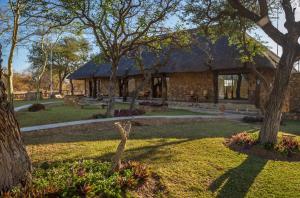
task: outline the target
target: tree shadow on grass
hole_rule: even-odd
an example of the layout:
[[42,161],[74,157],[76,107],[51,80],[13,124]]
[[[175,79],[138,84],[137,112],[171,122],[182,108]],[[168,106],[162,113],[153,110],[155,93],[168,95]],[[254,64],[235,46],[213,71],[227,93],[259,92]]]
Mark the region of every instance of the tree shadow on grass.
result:
[[[139,147],[130,149],[126,149],[124,154],[122,158],[126,161],[134,160],[135,161],[142,161],[147,160],[152,162],[157,160],[164,159],[164,161],[171,159],[174,154],[164,149],[166,147],[176,145],[190,141],[192,141],[188,139],[181,139],[183,140],[170,141],[172,142],[166,141],[161,141],[160,143],[153,145]],[[112,157],[116,154],[114,149],[113,151],[105,153],[101,155],[94,157],[79,157],[79,156],[72,159],[53,161],[49,162],[55,166],[58,163],[69,162],[71,163],[80,160],[84,159],[87,160],[91,160],[89,159],[100,161],[111,161]],[[33,166],[37,166],[40,164],[44,163],[44,161],[41,161],[33,163]]]
[[218,178],[209,186],[209,190],[213,192],[219,191],[217,193],[217,197],[219,198],[232,197],[237,198],[241,198],[245,197],[248,191],[256,178],[264,167],[267,162],[267,160],[262,159],[254,157],[249,155],[247,159],[241,163],[238,167],[230,169],[226,173],[222,175]]
[[[220,137],[228,137],[235,133],[246,130],[253,129],[253,126],[244,125],[237,123],[226,121],[212,122],[214,121],[202,121],[204,122],[186,123],[179,123],[167,124],[155,126],[148,125],[142,126],[134,126],[129,138],[131,140],[151,139],[156,138],[160,139],[163,138],[190,139],[196,139]],[[113,126],[113,125],[104,126],[91,124],[86,126],[75,126],[71,128],[61,128],[37,132],[22,133],[26,145],[34,145],[58,143],[69,143],[85,141],[117,140],[120,140],[119,134]]]

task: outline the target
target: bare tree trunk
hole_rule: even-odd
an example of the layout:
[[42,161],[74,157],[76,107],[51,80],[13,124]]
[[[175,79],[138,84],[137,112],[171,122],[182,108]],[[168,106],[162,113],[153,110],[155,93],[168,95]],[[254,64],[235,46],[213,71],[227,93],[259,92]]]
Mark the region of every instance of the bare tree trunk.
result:
[[112,71],[109,83],[109,98],[107,110],[106,115],[111,117],[114,116],[114,109],[115,101],[114,96],[115,98],[115,92],[117,80],[116,74],[117,70],[117,65],[113,63],[112,66]]
[[123,123],[117,122],[115,123],[116,127],[117,127],[119,132],[121,136],[121,141],[118,146],[117,149],[115,156],[112,159],[112,166],[111,170],[114,171],[119,171],[121,167],[121,159],[125,149],[127,140],[129,136],[131,129],[131,122],[129,121],[125,121],[127,122],[121,122]]
[[40,79],[37,80],[36,89],[36,103],[39,104],[40,100]]
[[4,84],[1,79],[2,74],[1,65],[1,45],[0,48],[0,196],[2,192],[6,192],[12,189],[15,185],[21,184],[25,187],[31,185],[31,162],[24,145],[22,139],[19,126],[12,109],[9,104],[5,90]]
[[70,80],[71,90],[71,95],[74,96],[74,85],[72,80]]
[[276,71],[272,90],[268,99],[266,103],[265,109],[264,122],[263,122],[259,136],[260,143],[270,143],[275,144],[277,141],[277,136],[280,126],[283,105],[288,88],[288,86],[290,79],[291,72],[293,68],[294,59],[295,53],[292,47],[285,47],[283,50],[283,54],[280,60],[278,67]]
[[58,84],[58,90],[59,94],[63,95],[61,94],[63,94],[62,91],[62,86],[63,82],[59,76],[59,84],[58,82],[59,86]]
[[140,91],[144,88],[146,84],[150,82],[151,78],[151,74],[149,73],[148,72],[145,76],[145,77],[144,81],[143,79],[140,85],[136,88],[133,94],[132,99],[130,103],[130,110],[133,110],[135,106],[135,102],[137,98]]
[[7,64],[8,72],[8,85],[7,83],[8,89],[7,91],[8,95],[8,99],[11,104],[13,104],[13,67],[12,63],[13,61],[14,53],[18,40],[19,23],[20,15],[20,2],[17,2],[16,9],[14,15],[13,29],[13,33],[11,39],[11,46],[8,58],[8,66]]

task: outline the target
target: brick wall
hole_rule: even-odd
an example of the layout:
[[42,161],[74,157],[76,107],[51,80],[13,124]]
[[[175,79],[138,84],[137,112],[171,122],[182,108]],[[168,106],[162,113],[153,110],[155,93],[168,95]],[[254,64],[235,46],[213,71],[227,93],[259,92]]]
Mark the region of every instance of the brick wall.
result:
[[201,73],[178,73],[169,75],[168,86],[168,99],[170,100],[181,101],[185,101],[189,99],[189,95],[194,94],[192,95],[198,96],[198,101],[203,102],[213,101],[214,97],[213,84],[213,73],[211,72],[203,72]]
[[290,105],[289,105],[291,113],[292,112],[300,112],[300,73],[293,73],[291,77],[289,93],[289,101]]

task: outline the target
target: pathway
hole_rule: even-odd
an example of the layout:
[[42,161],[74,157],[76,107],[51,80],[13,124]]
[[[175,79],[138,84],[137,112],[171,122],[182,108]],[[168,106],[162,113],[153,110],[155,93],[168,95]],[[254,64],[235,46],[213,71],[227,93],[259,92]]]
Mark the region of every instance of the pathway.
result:
[[[14,108],[15,112],[17,112],[28,108],[33,104],[26,104],[28,105],[24,105],[17,107]],[[50,102],[44,102],[40,104],[43,104],[44,105],[57,103],[61,103],[63,101],[54,101]]]
[[234,114],[226,113],[222,115],[192,115],[172,116],[142,116],[122,117],[107,118],[101,119],[95,119],[85,120],[75,121],[60,123],[51,124],[35,126],[21,128],[21,132],[27,132],[41,130],[57,128],[63,127],[80,125],[84,124],[99,123],[104,122],[119,121],[131,119],[137,120],[140,119],[191,119],[195,118],[210,119],[223,119],[240,120],[245,115],[238,114]]

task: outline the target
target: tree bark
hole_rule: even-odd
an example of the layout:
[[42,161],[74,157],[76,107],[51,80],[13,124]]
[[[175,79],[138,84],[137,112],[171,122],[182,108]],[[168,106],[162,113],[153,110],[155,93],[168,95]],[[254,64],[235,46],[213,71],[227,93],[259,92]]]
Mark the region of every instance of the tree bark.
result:
[[21,183],[23,187],[31,185],[31,162],[24,145],[22,139],[19,126],[12,109],[9,104],[5,90],[4,84],[1,79],[1,65],[0,68],[0,197],[2,192],[7,192],[17,185]]
[[131,130],[131,122],[129,121],[121,123],[120,122],[116,122],[115,124],[118,129],[119,132],[121,136],[121,141],[118,146],[117,149],[115,156],[112,159],[112,165],[111,170],[115,172],[115,171],[119,171],[121,167],[121,159],[125,149],[127,140]]
[[8,85],[7,83],[8,89],[7,91],[8,95],[8,100],[12,105],[13,103],[13,91],[14,93],[13,86],[13,67],[12,63],[13,61],[14,53],[18,40],[19,23],[20,15],[20,2],[17,2],[16,9],[14,15],[13,29],[13,33],[11,39],[11,45],[9,54],[8,59],[8,66],[7,64],[8,72]]
[[74,96],[74,85],[72,80],[70,80],[71,90],[71,95]]
[[143,79],[140,85],[139,83],[139,85],[135,90],[132,97],[130,104],[130,108],[131,112],[133,110],[135,106],[135,102],[137,98],[140,91],[144,88],[146,84],[150,82],[151,78],[151,73],[146,73],[145,76],[144,81]]
[[280,126],[281,119],[282,113],[282,109],[288,88],[289,83],[291,74],[293,67],[295,55],[295,50],[291,46],[287,44],[283,49],[283,53],[276,71],[272,90],[269,96],[265,106],[265,111],[264,120],[259,135],[259,139],[261,143],[270,143],[275,144],[277,141],[277,136]]
[[114,112],[115,98],[115,92],[117,81],[116,73],[117,71],[117,64],[113,63],[112,64],[112,72],[110,77],[109,86],[109,98],[107,110],[106,115],[110,117],[112,117],[114,116]]

